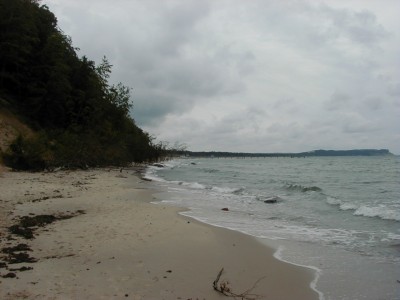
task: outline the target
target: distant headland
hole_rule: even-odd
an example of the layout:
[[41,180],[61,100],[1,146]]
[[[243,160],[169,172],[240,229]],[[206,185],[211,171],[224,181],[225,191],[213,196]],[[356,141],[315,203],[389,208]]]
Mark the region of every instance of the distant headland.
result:
[[215,151],[203,152],[183,151],[178,154],[183,155],[190,157],[316,157],[339,156],[379,156],[394,155],[387,149],[355,149],[353,150],[315,150],[306,152],[292,153],[252,153],[230,152],[217,152]]

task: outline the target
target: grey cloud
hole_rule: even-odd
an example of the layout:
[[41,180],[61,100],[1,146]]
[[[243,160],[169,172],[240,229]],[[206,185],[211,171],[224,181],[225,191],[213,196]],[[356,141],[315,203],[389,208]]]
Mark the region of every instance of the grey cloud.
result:
[[[217,47],[208,44],[207,36],[211,32],[202,32],[201,24],[209,12],[209,7],[205,1],[169,1],[160,3],[160,7],[155,7],[155,2],[150,2],[149,8],[143,4],[140,8],[141,14],[148,13],[148,26],[144,27],[140,22],[143,16],[139,16],[139,20],[132,20],[131,28],[123,28],[117,24],[114,28],[116,35],[107,34],[110,45],[118,45],[118,47],[109,47],[113,56],[115,56],[115,62],[110,58],[115,67],[113,77],[115,81],[121,81],[133,88],[135,110],[134,115],[139,125],[149,125],[156,119],[161,119],[171,113],[179,114],[185,109],[189,109],[200,99],[207,101],[214,96],[235,94],[245,89],[245,83],[242,78],[251,72],[255,58],[251,51],[243,51],[235,49],[224,43]],[[103,20],[112,28],[111,20]]]
[[278,100],[273,103],[272,107],[277,109],[287,107],[291,107],[294,103],[295,105],[295,100],[292,98],[285,97],[287,98],[282,98]]
[[[224,74],[224,69],[216,65],[209,62],[205,59],[204,61],[196,62],[188,62],[184,64],[174,63],[171,65],[160,64],[159,68],[149,71],[144,74],[134,72],[131,77],[132,84],[137,87],[134,91],[134,101],[137,107],[142,111],[151,111],[153,108],[159,114],[153,114],[151,120],[144,117],[137,117],[138,124],[146,124],[150,122],[155,118],[161,118],[170,113],[180,113],[184,110],[190,109],[200,99],[205,102],[209,101],[213,96],[222,95],[230,95],[238,92],[243,89],[243,84],[239,79],[234,76],[230,78],[228,74]],[[150,116],[148,113],[142,116]],[[157,108],[160,105],[163,109]]]
[[358,113],[354,112],[347,112],[338,116],[337,122],[341,122],[338,124],[341,124],[343,133],[348,133],[352,134],[357,133],[363,133],[361,134],[369,133],[377,131],[381,129],[380,124],[375,123],[373,120],[366,119],[365,117]]
[[272,108],[276,113],[283,114],[287,114],[291,115],[300,113],[304,108],[303,106],[307,103],[299,103],[299,101],[293,98],[285,97],[278,100],[277,100],[272,104]]
[[221,66],[211,58],[200,56],[195,60],[190,59],[182,64],[178,61],[171,66],[166,66],[162,73],[163,79],[160,85],[169,90],[192,97],[203,96],[208,97],[220,94],[227,94],[234,93],[242,89],[241,82],[234,74],[226,74]]
[[397,96],[395,97],[399,96],[400,98],[400,81],[399,83],[393,84],[388,87],[388,94],[391,96]]
[[337,8],[327,3],[303,1],[289,2],[290,1],[269,2],[261,1],[259,5],[259,14],[256,19],[263,24],[272,28],[274,33],[279,33],[278,39],[286,43],[294,45],[297,47],[305,47],[310,50],[318,50],[319,47],[332,47],[337,42],[341,43],[343,39],[353,43],[367,47],[377,45],[391,34],[378,22],[375,13],[367,10],[354,10],[346,8]]
[[374,111],[381,109],[383,107],[384,103],[382,99],[378,97],[366,97],[368,98],[364,100],[363,103],[366,107]]
[[134,100],[134,104],[132,114],[133,117],[138,124],[146,125],[146,126],[158,124],[162,122],[165,117],[172,113],[179,115],[188,109],[193,105],[193,101],[189,101],[185,98],[181,98],[174,95],[170,95],[161,93],[156,91],[139,90],[135,92]]
[[351,39],[358,42],[369,46],[373,44],[378,43],[390,35],[382,26],[378,24],[376,20],[376,16],[370,12],[364,11],[359,13],[355,13],[354,19],[355,21],[354,23],[349,25],[348,28],[349,35]]
[[219,62],[219,64],[224,64],[225,66],[236,67],[238,73],[242,75],[246,75],[254,71],[255,66],[256,62],[256,57],[254,53],[250,50],[238,50],[233,48],[232,45],[227,44],[217,48],[213,56],[216,62]]
[[343,125],[343,132],[346,133],[369,133],[377,131],[380,129],[376,124],[373,124],[368,122],[360,123],[354,122],[350,122],[348,123]]
[[247,107],[247,108],[227,115],[218,122],[215,127],[216,132],[223,133],[233,133],[240,134],[244,132],[248,134],[257,134],[259,131],[263,120],[268,117],[268,114],[262,109],[254,107]]
[[331,23],[326,29],[329,37],[337,39],[341,38],[345,38],[356,43],[362,44],[366,46],[371,46],[380,42],[390,34],[385,30],[383,26],[378,23],[376,17],[372,12],[364,10],[360,12],[341,9],[334,9],[325,5],[321,7],[324,15]]
[[198,33],[196,27],[199,22],[209,14],[209,7],[206,1],[191,1],[157,1],[157,7],[153,7],[158,13],[157,17],[158,21],[157,28],[159,32],[159,35],[155,45],[155,50],[160,52],[162,55],[171,56],[169,55],[179,56],[184,46],[196,40]]
[[98,61],[106,54],[113,66],[112,82],[122,82],[133,89],[133,116],[139,125],[162,140],[186,142],[194,150],[299,151],[340,145],[344,148],[356,145],[371,136],[377,147],[385,147],[384,142],[395,145],[399,115],[399,103],[400,88],[397,64],[399,51],[398,18],[386,20],[387,10],[395,10],[400,4],[385,0],[378,10],[368,1],[269,1],[157,0],[77,1],[44,0],[53,10],[53,4],[62,29],[73,38],[74,45],[81,48],[80,54]]
[[348,103],[349,105],[351,99],[350,96],[344,93],[338,92],[334,92],[336,93],[333,93],[329,100],[325,102],[325,106],[328,110],[332,111],[344,109],[348,109]]

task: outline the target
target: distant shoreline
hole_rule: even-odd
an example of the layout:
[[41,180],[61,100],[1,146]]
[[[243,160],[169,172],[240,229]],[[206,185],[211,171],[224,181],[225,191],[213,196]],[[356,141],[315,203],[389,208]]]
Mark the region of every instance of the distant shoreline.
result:
[[292,153],[255,153],[233,152],[206,151],[197,152],[189,151],[182,151],[178,153],[178,154],[190,157],[315,157],[338,156],[381,156],[394,155],[387,149],[355,149],[351,150],[315,150],[306,152]]

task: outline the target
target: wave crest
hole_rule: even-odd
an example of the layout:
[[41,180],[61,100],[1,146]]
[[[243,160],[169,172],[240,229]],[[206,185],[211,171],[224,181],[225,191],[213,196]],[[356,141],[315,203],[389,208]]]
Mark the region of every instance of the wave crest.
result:
[[355,210],[353,214],[357,216],[376,217],[378,217],[385,220],[391,220],[400,221],[400,213],[397,211],[392,210],[383,205],[379,205],[381,206],[374,206],[376,207],[368,206],[361,206]]
[[322,190],[320,187],[316,186],[303,186],[299,184],[287,184],[285,188],[290,191],[308,192],[321,192]]
[[373,218],[374,217],[386,220],[400,221],[400,213],[396,210],[390,208],[384,205],[374,206],[370,206],[364,205],[360,206],[353,203],[344,202],[337,198],[331,197],[327,197],[327,203],[336,206],[338,206],[340,210],[344,211],[353,210],[353,215],[358,216],[369,217]]

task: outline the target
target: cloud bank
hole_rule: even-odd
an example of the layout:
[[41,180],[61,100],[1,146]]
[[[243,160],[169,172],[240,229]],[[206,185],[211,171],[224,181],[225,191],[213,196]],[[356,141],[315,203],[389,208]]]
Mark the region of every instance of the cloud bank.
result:
[[400,22],[395,12],[400,11],[400,2],[389,0],[379,1],[271,1],[202,1],[198,0],[138,1],[124,0],[108,1],[49,0],[44,1],[58,18],[60,27],[72,38],[75,46],[81,48],[79,55],[86,55],[99,63],[104,54],[114,66],[112,80],[132,87],[134,104],[132,114],[137,123],[160,140],[185,143],[192,150],[267,152],[305,151],[315,149],[387,148],[400,155],[400,136],[399,132],[400,100]]

